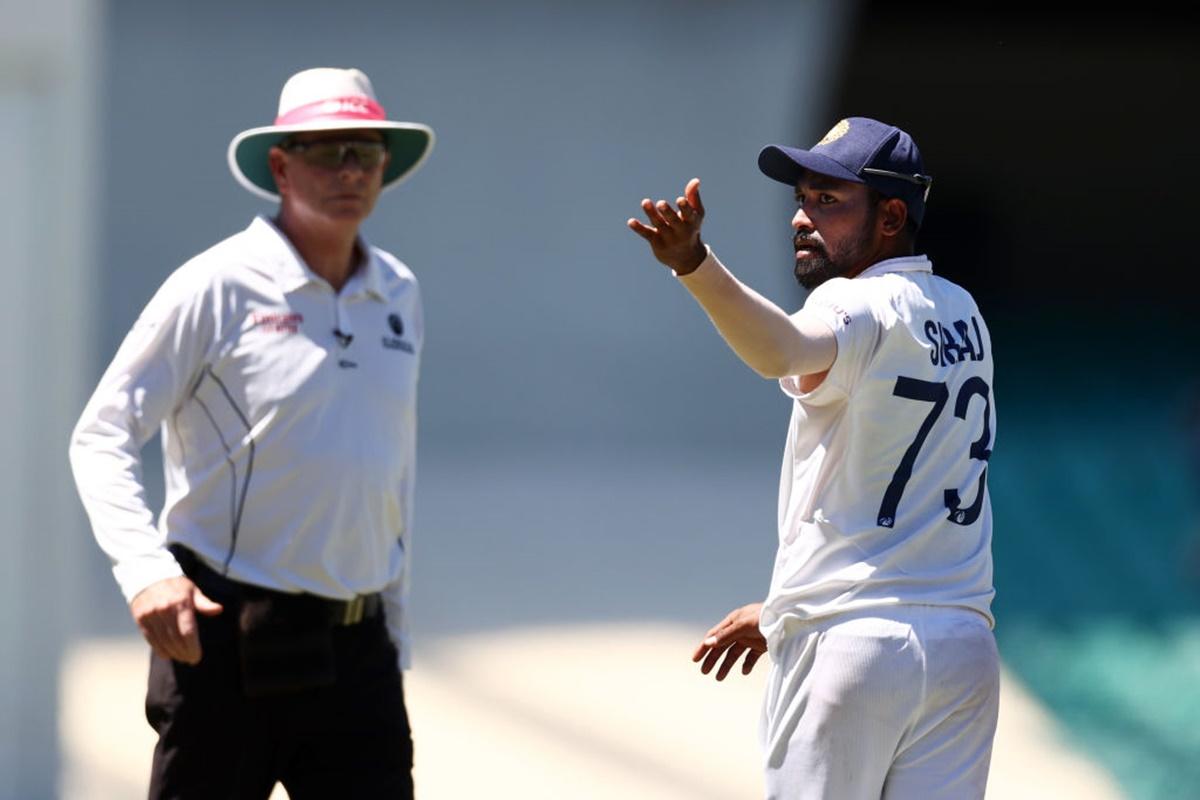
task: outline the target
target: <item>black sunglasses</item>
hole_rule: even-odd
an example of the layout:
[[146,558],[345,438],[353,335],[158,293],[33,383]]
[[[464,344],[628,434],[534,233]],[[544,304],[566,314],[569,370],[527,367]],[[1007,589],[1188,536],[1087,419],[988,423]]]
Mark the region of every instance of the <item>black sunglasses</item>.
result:
[[899,179],[915,184],[923,188],[923,201],[927,201],[933,178],[930,176],[919,174],[910,175],[892,171],[874,168],[864,168],[860,171],[864,173]]
[[285,140],[278,146],[287,152],[296,154],[309,165],[326,169],[341,169],[352,155],[363,170],[373,170],[381,164],[387,153],[387,146],[385,142],[368,141],[322,140],[307,142]]

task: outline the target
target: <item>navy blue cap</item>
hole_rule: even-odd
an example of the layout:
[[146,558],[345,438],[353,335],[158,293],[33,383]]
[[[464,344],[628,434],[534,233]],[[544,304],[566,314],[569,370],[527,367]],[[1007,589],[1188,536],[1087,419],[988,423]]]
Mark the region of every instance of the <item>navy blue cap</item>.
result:
[[758,157],[758,166],[765,176],[794,187],[805,170],[847,181],[865,184],[889,197],[896,197],[905,201],[909,215],[919,226],[923,219],[927,197],[932,178],[925,174],[921,155],[911,136],[897,127],[865,117],[850,117],[839,122],[815,145],[808,150],[776,145],[764,147]]

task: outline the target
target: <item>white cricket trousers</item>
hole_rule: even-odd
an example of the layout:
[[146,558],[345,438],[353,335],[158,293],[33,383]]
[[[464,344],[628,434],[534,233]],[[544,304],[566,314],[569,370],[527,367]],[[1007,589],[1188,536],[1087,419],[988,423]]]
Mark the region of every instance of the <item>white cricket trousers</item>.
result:
[[994,637],[984,617],[965,608],[905,605],[876,608],[808,621],[790,622],[777,648],[770,652],[772,663],[763,710],[761,733],[765,761],[767,798],[776,800],[971,800],[984,797],[999,702],[999,661]]

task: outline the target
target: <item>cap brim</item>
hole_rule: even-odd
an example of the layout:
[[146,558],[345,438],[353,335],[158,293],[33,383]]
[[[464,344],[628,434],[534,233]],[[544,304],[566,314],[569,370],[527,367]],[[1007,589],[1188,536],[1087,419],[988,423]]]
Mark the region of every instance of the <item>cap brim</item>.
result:
[[762,149],[758,157],[758,165],[761,172],[768,177],[794,187],[805,170],[843,180],[859,183],[864,183],[863,179],[833,159],[810,151],[777,145],[768,145]]
[[268,151],[292,133],[306,131],[349,130],[380,130],[387,141],[390,160],[383,176],[382,187],[385,191],[399,184],[417,170],[430,155],[436,136],[430,127],[419,123],[363,120],[339,120],[286,126],[269,126],[250,129],[235,136],[228,148],[227,159],[231,172],[242,186],[257,196],[277,203],[280,199],[275,182],[268,165]]

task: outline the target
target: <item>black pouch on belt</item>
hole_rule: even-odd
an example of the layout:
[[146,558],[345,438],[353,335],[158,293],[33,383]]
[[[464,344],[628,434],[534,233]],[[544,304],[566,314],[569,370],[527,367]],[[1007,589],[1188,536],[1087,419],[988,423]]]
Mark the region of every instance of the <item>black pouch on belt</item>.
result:
[[333,620],[323,599],[312,595],[294,595],[265,591],[248,591],[241,599],[238,623],[243,692],[250,697],[261,697],[303,691],[333,684],[337,677],[332,637]]

